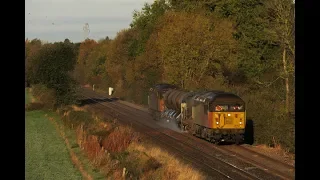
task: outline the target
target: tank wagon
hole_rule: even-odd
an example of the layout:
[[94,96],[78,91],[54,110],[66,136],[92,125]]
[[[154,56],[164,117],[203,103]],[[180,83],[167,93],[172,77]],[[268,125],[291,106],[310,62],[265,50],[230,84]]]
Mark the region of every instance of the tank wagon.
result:
[[182,130],[186,130],[190,132],[194,135],[212,142],[217,143],[224,141],[234,142],[238,145],[244,141],[244,135],[246,123],[246,119],[245,102],[238,96],[232,93],[221,91],[202,91],[192,92],[181,89],[174,85],[166,84],[157,84],[154,88],[150,88],[149,96],[148,97],[149,111],[155,121],[165,120],[170,120],[177,124]]

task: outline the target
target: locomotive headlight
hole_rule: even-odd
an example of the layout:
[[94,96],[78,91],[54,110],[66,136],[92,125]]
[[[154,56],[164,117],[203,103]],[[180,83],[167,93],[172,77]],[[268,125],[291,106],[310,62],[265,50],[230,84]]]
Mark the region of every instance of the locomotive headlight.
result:
[[228,114],[228,116],[231,116],[231,114]]
[[219,122],[216,122],[216,124],[219,124]]
[[239,123],[242,124],[242,122]]

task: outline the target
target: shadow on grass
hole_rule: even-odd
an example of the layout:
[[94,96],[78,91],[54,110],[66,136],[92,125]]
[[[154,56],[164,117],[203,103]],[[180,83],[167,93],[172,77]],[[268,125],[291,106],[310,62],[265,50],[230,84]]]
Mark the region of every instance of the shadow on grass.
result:
[[94,98],[90,99],[92,98],[88,98],[86,99],[79,99],[77,105],[81,107],[81,106],[85,106],[86,105],[99,103],[108,102],[114,102],[118,100],[118,98],[106,98],[100,99]]

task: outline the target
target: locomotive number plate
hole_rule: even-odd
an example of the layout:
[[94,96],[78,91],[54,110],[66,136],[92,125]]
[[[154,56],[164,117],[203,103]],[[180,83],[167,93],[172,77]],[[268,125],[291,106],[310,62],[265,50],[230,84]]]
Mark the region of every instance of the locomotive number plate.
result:
[[232,118],[226,118],[225,120],[225,124],[232,124],[233,122]]

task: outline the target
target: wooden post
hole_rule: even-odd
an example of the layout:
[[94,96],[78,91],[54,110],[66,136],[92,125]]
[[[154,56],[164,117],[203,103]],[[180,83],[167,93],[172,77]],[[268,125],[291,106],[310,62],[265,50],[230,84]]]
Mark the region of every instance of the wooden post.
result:
[[126,172],[126,168],[125,167],[123,168],[122,177],[125,178]]

